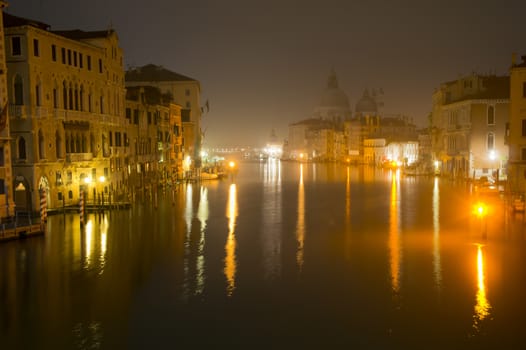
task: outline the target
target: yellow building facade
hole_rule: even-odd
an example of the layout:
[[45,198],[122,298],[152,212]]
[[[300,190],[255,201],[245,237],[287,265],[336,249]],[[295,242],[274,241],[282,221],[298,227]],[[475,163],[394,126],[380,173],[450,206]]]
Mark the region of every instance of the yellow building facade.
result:
[[51,31],[47,24],[8,15],[4,16],[9,103],[13,177],[12,184],[17,211],[39,211],[40,194],[45,192],[49,209],[78,204],[80,190],[88,192],[88,201],[95,201],[103,195],[116,197],[123,194],[126,177],[126,166],[131,154],[126,142],[129,123],[125,116],[125,98],[123,58],[117,35],[113,30],[88,32],[78,30],[66,31]]
[[508,181],[511,191],[515,193],[525,195],[526,193],[526,56],[522,56],[522,62],[516,62],[514,57],[510,73],[510,110],[509,133],[509,166]]
[[[0,21],[0,94],[0,218],[5,218],[14,215],[13,189],[11,185],[13,181],[11,163],[11,153],[8,108],[8,100],[6,75],[7,69],[5,57],[4,27],[3,22],[3,16],[1,16]],[[8,5],[4,1],[0,1],[0,12]]]

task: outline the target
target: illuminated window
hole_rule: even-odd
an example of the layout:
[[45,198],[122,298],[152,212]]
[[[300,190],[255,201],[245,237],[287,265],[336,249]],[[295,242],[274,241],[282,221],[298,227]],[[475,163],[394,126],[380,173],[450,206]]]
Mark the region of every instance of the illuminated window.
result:
[[487,149],[490,150],[494,150],[495,144],[495,138],[494,133],[488,133],[487,138]]
[[494,106],[488,106],[487,113],[487,124],[490,125],[494,125],[495,123],[495,118],[494,114],[495,110],[494,111]]

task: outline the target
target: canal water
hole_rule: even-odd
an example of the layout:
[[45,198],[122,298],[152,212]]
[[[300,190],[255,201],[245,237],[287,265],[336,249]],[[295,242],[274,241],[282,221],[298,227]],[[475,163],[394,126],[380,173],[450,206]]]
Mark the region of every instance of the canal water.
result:
[[81,230],[78,214],[55,215],[48,218],[48,235],[0,244],[0,345],[2,349],[128,349],[231,348],[353,348],[478,349],[483,348],[520,349],[526,344],[526,229],[521,215],[512,215],[491,200],[481,215],[474,210],[475,199],[468,185],[439,178],[404,177],[397,171],[335,165],[269,161],[265,163],[240,163],[238,172],[225,180],[181,185],[176,192],[167,191],[156,196],[139,196],[132,209],[89,214],[87,224]]

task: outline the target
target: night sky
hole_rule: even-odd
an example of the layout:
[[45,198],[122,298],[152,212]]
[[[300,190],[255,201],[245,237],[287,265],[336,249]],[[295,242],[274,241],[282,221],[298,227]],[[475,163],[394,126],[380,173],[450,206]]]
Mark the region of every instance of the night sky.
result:
[[336,72],[340,87],[348,94],[353,110],[364,89],[383,88],[386,113],[400,113],[413,117],[418,126],[424,126],[431,107],[431,95],[439,84],[473,72],[507,74],[513,52],[526,54],[525,29],[526,25],[524,0],[478,1],[394,1],[390,0],[354,1],[350,0],[298,1],[276,0],[257,1],[243,0],[88,0],[9,0],[8,13],[48,23],[52,30],[68,29],[99,30],[112,27],[117,31],[127,67],[139,66],[152,63],[199,80],[202,87],[202,103],[210,100],[210,112],[203,116],[204,146],[231,145],[261,146],[267,141],[273,127],[279,139],[285,139],[288,133],[287,124],[308,118],[319,102],[332,67]]

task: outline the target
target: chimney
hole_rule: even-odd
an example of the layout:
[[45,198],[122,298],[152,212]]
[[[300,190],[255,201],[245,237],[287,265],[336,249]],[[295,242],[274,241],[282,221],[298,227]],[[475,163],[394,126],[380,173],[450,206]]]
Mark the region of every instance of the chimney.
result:
[[515,66],[516,64],[517,55],[516,53],[512,53],[512,66]]

